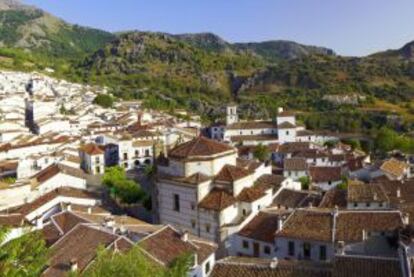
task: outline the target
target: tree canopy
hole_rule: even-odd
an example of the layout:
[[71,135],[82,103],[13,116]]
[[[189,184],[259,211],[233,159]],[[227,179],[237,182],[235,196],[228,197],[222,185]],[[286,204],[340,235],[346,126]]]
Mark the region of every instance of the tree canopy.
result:
[[263,162],[264,161],[266,161],[269,157],[269,150],[267,146],[260,144],[256,146],[253,152],[253,156],[257,159]]
[[107,94],[98,94],[94,100],[94,103],[104,108],[110,108],[113,106],[114,102],[114,101],[113,97]]
[[388,152],[394,150],[400,150],[406,153],[414,153],[414,139],[407,137],[403,135],[400,135],[396,132],[386,127],[384,127],[379,130],[375,139],[375,145],[378,150],[382,152]]
[[6,242],[7,237],[10,233],[10,230],[2,227],[0,230],[0,276],[23,277],[31,277],[40,276],[46,265],[48,257],[48,250],[45,242],[39,232],[29,232],[20,237]]
[[102,246],[98,251],[97,257],[93,264],[84,272],[82,274],[78,274],[79,276],[102,277],[121,277],[128,276],[153,277],[151,276],[160,277],[181,277],[186,275],[191,266],[192,259],[191,255],[185,255],[176,259],[172,265],[168,268],[163,267],[159,265],[145,256],[139,247],[135,247],[125,253],[114,253],[113,251],[105,249]]
[[105,173],[102,179],[103,184],[109,188],[112,196],[120,200],[122,203],[129,204],[137,203],[144,199],[146,195],[140,186],[134,181],[127,178],[124,168],[119,166],[111,167],[106,169]]

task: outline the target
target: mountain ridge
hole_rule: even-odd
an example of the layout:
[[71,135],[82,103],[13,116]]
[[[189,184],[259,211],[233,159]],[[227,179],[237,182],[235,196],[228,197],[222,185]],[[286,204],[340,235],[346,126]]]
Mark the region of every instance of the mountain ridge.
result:
[[[343,128],[349,120],[350,114],[360,112],[359,121],[350,125],[371,128],[373,122],[367,127],[363,121],[366,114],[383,115],[395,111],[414,122],[414,108],[410,105],[414,97],[414,43],[409,43],[399,49],[380,52],[364,57],[345,57],[337,54],[330,48],[304,45],[296,42],[280,40],[248,43],[231,43],[212,33],[182,34],[130,31],[115,34],[70,24],[37,9],[16,8],[0,11],[0,66],[7,62],[8,68],[34,70],[47,66],[56,69],[54,75],[71,80],[108,86],[116,96],[128,99],[142,99],[147,107],[166,109],[184,107],[213,119],[218,116],[224,103],[235,101],[239,103],[243,114],[249,117],[268,117],[280,106],[309,113],[328,112],[332,115],[347,113],[345,118],[336,118]],[[359,95],[356,108],[329,102],[328,99],[339,99],[350,95]],[[323,120],[319,119],[311,124],[319,126]],[[41,52],[41,59],[30,56]]]

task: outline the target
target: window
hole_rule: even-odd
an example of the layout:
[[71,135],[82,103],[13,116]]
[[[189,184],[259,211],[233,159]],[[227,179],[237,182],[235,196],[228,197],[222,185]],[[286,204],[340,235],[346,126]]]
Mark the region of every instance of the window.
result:
[[251,135],[253,135],[253,131],[251,131]]
[[289,131],[286,131],[286,135],[289,135]]
[[383,203],[381,201],[379,204],[379,207],[383,207]]
[[310,243],[304,243],[303,246],[303,254],[305,259],[310,259],[311,253],[311,247]]
[[205,226],[207,234],[208,233],[210,233],[210,228],[211,228],[210,224],[206,224]]
[[270,251],[271,251],[269,246],[264,246],[264,253],[268,255],[270,255]]
[[244,249],[248,249],[249,247],[249,242],[245,240],[243,240],[242,243],[242,245]]
[[135,156],[139,156],[139,150],[135,150]]
[[261,205],[258,205],[258,210],[262,209],[261,208]]
[[205,274],[208,274],[210,271],[210,262],[207,262],[205,266]]
[[332,185],[332,181],[328,181],[328,185]]
[[191,209],[194,210],[195,208],[195,203],[193,202],[191,202]]
[[247,212],[246,213],[246,209],[244,209],[242,210],[243,216],[246,216]]
[[178,194],[174,194],[174,198],[173,196],[174,202],[174,208],[173,206],[174,211],[175,211],[179,212],[180,210],[180,198]]
[[370,203],[368,201],[366,204],[366,207],[370,207]]
[[191,220],[191,225],[194,230],[196,227],[196,221],[195,220]]
[[99,174],[101,173],[100,167],[98,165],[96,168],[96,173]]
[[293,256],[295,255],[295,245],[293,241],[289,241],[288,244],[288,255]]
[[355,207],[359,206],[358,205],[358,203],[354,202],[353,205]]
[[145,156],[148,156],[146,157],[150,156],[150,153],[148,149],[146,149],[145,152]]
[[128,168],[128,163],[124,163],[124,168]]
[[128,159],[128,155],[129,154],[125,153],[124,153],[123,157],[124,155],[124,160],[127,160]]
[[319,251],[319,258],[321,261],[325,261],[326,259],[326,246],[321,245]]
[[96,163],[100,163],[100,158],[98,157],[96,157],[95,160]]

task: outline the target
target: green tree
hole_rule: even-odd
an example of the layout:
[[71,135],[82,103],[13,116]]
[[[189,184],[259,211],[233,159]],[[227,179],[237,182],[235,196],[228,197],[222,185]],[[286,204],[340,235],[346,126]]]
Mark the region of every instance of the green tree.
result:
[[299,182],[301,183],[301,189],[303,190],[307,190],[309,189],[310,181],[310,180],[308,176],[304,176],[299,178]]
[[261,162],[268,160],[269,156],[269,150],[267,146],[260,144],[255,147],[253,152],[253,156],[260,161],[263,161]]
[[94,103],[104,108],[111,108],[113,105],[114,101],[113,97],[107,94],[98,94],[94,100]]
[[0,275],[2,276],[31,277],[40,276],[46,265],[48,257],[48,250],[40,232],[29,232],[20,237],[10,241],[6,241],[7,236],[10,234],[10,230],[3,227],[0,230]]
[[135,247],[125,253],[114,253],[113,251],[105,249],[102,246],[98,251],[97,257],[93,264],[84,272],[81,274],[75,274],[73,275],[96,277],[119,277],[130,276],[151,277],[153,276],[158,277],[182,277],[187,275],[187,273],[191,266],[192,259],[191,255],[185,255],[176,259],[169,268],[162,267],[144,255],[139,247]]
[[118,199],[125,204],[130,204],[137,203],[144,199],[146,194],[138,184],[132,180],[128,179],[125,172],[124,168],[118,166],[115,167],[110,167],[105,170],[105,173],[102,179],[102,183],[109,188],[112,196]]
[[379,130],[379,131],[375,139],[375,144],[377,148],[381,151],[386,152],[388,152],[395,149],[398,139],[398,134],[394,131],[388,128],[384,127]]

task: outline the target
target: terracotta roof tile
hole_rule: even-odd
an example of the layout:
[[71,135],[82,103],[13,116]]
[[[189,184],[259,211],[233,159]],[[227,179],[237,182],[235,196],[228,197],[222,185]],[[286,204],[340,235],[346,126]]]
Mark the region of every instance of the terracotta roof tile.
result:
[[359,182],[349,182],[348,187],[348,202],[375,202],[379,203],[386,202],[390,202],[382,186],[378,184],[366,184]]
[[60,169],[57,164],[52,164],[39,172],[35,175],[32,177],[34,178],[38,181],[36,182],[42,183],[48,180],[53,177],[59,173],[60,173]]
[[100,155],[104,154],[104,152],[98,145],[90,143],[85,145],[80,148],[80,151],[87,153],[89,155]]
[[341,167],[310,167],[310,171],[309,171],[312,181],[317,183],[322,182],[337,181],[341,180]]
[[237,197],[237,200],[240,201],[244,202],[251,203],[265,196],[266,195],[262,188],[257,186],[252,186],[254,187],[245,188],[241,191]]
[[408,169],[409,165],[404,162],[399,161],[393,158],[391,159],[386,161],[381,165],[380,169],[386,173],[396,177],[399,177],[403,175],[405,170]]
[[61,196],[73,197],[77,198],[98,199],[98,197],[96,194],[83,190],[76,189],[70,188],[58,188],[38,198],[32,202],[20,206],[13,210],[13,212],[21,214],[25,216],[54,199],[55,198]]
[[181,237],[182,235],[181,233],[169,226],[166,227],[142,240],[137,244],[147,252],[153,257],[162,262],[166,266],[170,266],[180,255],[195,253],[200,254],[198,258],[199,258],[198,263],[202,263],[206,258],[215,252],[216,247],[210,244],[206,244],[200,241],[200,242],[196,244],[191,242],[191,240],[184,241]]
[[282,153],[292,153],[303,150],[310,149],[310,143],[308,142],[290,142],[286,143],[285,143],[279,146],[279,152]]
[[402,270],[401,262],[396,258],[371,257],[355,256],[339,256],[339,255],[334,258],[333,275],[335,277],[386,277],[400,277],[404,276]]
[[363,230],[368,232],[389,231],[393,231],[403,226],[401,215],[399,211],[339,211],[336,221],[336,232],[335,237],[337,241],[354,242],[362,241],[363,234]]
[[52,255],[48,262],[49,266],[43,274],[42,276],[65,276],[70,269],[70,263],[72,260],[76,260],[78,265],[78,270],[81,271],[85,269],[93,260],[96,256],[96,252],[99,246],[108,246],[118,238],[118,236],[102,230],[97,227],[80,224],[75,227],[72,231],[68,233],[52,246]]
[[229,130],[248,129],[266,129],[264,128],[273,129],[271,128],[275,129],[278,127],[277,126],[276,122],[270,121],[243,121],[235,123],[234,123],[225,127]]
[[288,159],[285,159],[283,164],[284,166],[284,170],[293,171],[303,171],[307,170],[308,165],[307,167],[306,159],[302,158],[292,158]]
[[331,211],[322,210],[306,210],[298,209],[286,220],[281,231],[276,234],[277,237],[282,237],[295,238],[305,240],[311,240],[328,242],[332,242],[333,236],[333,217]]
[[247,277],[291,277],[295,276],[308,277],[332,277],[332,272],[330,264],[319,264],[302,261],[286,260],[278,260],[276,267],[271,267],[271,260],[267,259],[263,259],[246,257],[226,257],[226,258],[217,262],[210,277],[238,277],[242,276]]
[[261,212],[256,216],[244,227],[239,231],[238,235],[256,240],[272,243],[274,242],[275,235],[278,228],[278,222],[280,217],[285,215],[278,213],[273,213]]
[[181,144],[171,150],[168,154],[169,158],[170,157],[181,159],[189,158],[194,157],[201,157],[212,156],[217,154],[224,153],[230,151],[235,151],[235,148],[223,143],[218,142],[214,140],[209,139],[202,136],[200,136],[190,141],[182,144]]
[[295,129],[296,127],[297,126],[289,122],[284,122],[280,124],[276,127],[279,129]]
[[52,219],[63,233],[66,233],[73,229],[75,226],[81,223],[87,223],[88,221],[80,217],[73,213],[69,212],[63,212],[53,216],[52,215]]
[[200,208],[217,211],[221,211],[230,206],[236,203],[238,201],[226,190],[217,188],[213,188],[207,196],[206,195],[198,205]]
[[342,208],[346,208],[347,206],[347,190],[335,188],[334,189],[327,191],[324,195],[319,205],[320,208],[336,208],[334,207]]
[[23,226],[24,222],[25,222],[24,217],[19,213],[15,213],[17,214],[0,214],[0,226],[15,227],[19,227]]
[[231,183],[248,176],[254,173],[250,170],[240,167],[229,165],[225,165],[215,177],[215,181]]

